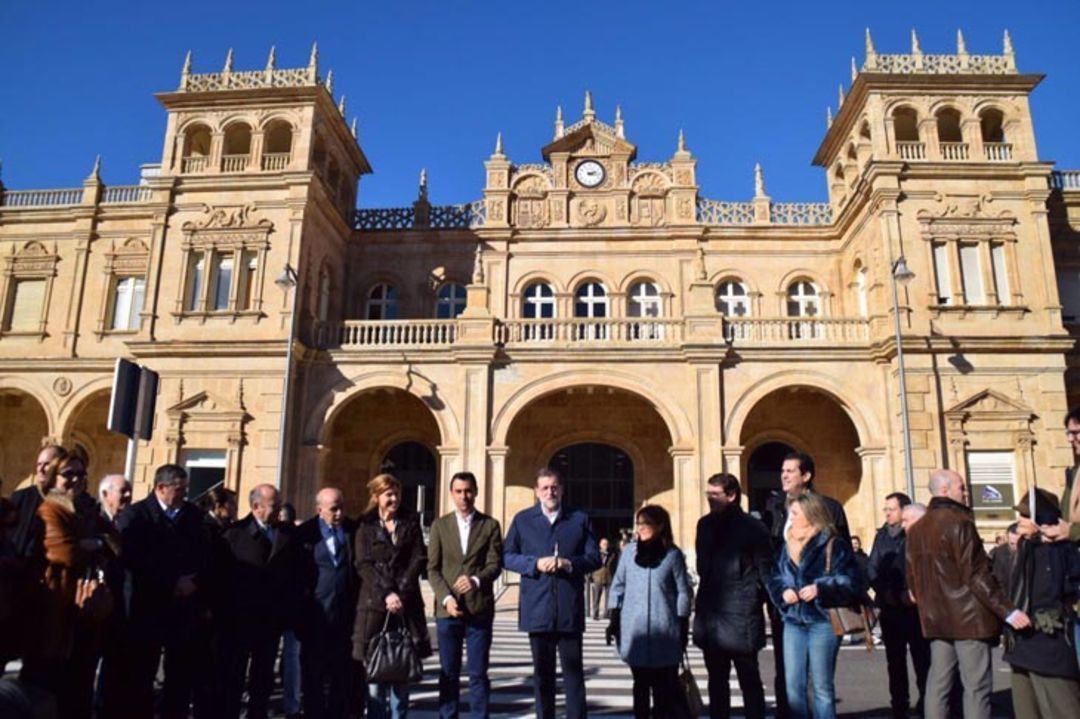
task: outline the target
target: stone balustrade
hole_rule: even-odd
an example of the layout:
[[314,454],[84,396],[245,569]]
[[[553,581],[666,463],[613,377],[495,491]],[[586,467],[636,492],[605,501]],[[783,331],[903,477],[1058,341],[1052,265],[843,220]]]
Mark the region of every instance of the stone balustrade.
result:
[[984,156],[987,161],[1008,161],[1012,160],[1012,144],[1003,142],[983,142]]
[[939,146],[942,159],[948,161],[965,161],[969,159],[969,145],[965,142],[941,142]]
[[222,172],[231,173],[242,172],[246,170],[250,161],[250,156],[247,154],[222,155]]
[[898,157],[903,160],[926,160],[926,148],[925,143],[918,141],[899,141],[895,144]]
[[209,157],[204,155],[193,155],[182,158],[181,171],[186,174],[200,173],[206,171],[209,166]]
[[317,334],[317,344],[323,348],[339,348],[343,349],[358,348],[413,346],[446,346],[454,344],[457,334],[457,320],[349,320],[338,323],[325,323],[319,327]]
[[118,204],[137,203],[150,201],[152,197],[152,191],[149,186],[141,185],[130,185],[126,186],[114,186],[104,188],[101,197],[102,204]]
[[832,345],[840,345],[866,342],[869,338],[869,324],[865,318],[819,318],[784,317],[780,318],[724,318],[724,339],[735,345],[762,345],[804,343],[816,343]]
[[549,319],[519,319],[502,321],[496,328],[495,342],[502,345],[537,344],[588,344],[629,345],[633,344],[676,345],[682,341],[684,322],[680,319],[656,318],[553,318]]
[[267,153],[262,156],[262,171],[280,171],[286,169],[290,161],[290,153]]
[[1052,172],[1050,182],[1052,188],[1062,190],[1080,190],[1080,170],[1064,170]]
[[15,191],[5,190],[0,196],[0,207],[21,208],[67,206],[81,204],[83,195],[83,188],[72,188],[37,190],[19,190]]

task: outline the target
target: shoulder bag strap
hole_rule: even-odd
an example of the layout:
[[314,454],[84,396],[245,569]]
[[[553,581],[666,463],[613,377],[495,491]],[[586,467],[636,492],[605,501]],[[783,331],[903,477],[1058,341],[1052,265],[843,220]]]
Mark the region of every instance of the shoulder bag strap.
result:
[[831,568],[831,560],[832,550],[833,544],[835,537],[830,537],[827,541],[825,553],[826,554],[825,565],[825,573],[826,575],[830,574]]

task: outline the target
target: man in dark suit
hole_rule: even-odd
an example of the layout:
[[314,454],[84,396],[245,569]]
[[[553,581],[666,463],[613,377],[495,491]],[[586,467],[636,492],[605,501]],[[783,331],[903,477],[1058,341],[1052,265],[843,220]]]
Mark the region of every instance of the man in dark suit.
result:
[[436,618],[440,659],[439,696],[440,716],[445,719],[458,716],[462,644],[467,646],[470,709],[472,717],[485,718],[489,716],[490,681],[488,670],[495,607],[494,584],[502,569],[502,538],[500,525],[495,519],[476,510],[477,480],[471,472],[458,472],[451,478],[450,493],[455,510],[437,519],[431,527],[428,555],[428,578],[435,595]]
[[207,716],[211,707],[205,705],[201,687],[196,686],[197,668],[211,660],[199,651],[205,644],[210,546],[199,509],[186,500],[188,481],[186,471],[178,465],[166,464],[156,469],[152,494],[122,511],[118,522],[124,548],[122,559],[131,580],[130,623],[135,643],[128,681],[128,710],[131,716],[154,716],[153,686],[162,652],[165,657],[164,695],[160,715],[163,719],[187,718],[193,694],[196,698],[195,717]]
[[50,472],[50,467],[65,458],[68,453],[63,447],[56,445],[46,445],[39,452],[36,459],[32,485],[11,493],[11,500],[15,507],[17,518],[13,540],[17,556],[24,559],[31,559],[43,551],[41,545],[44,535],[44,524],[36,512],[55,483],[55,473]]
[[299,556],[292,526],[278,521],[281,504],[279,492],[273,485],[259,484],[249,494],[250,514],[224,531],[223,538],[227,553],[224,573],[222,654],[225,664],[221,715],[227,719],[239,718],[245,681],[249,678],[247,714],[248,719],[266,719],[274,678],[274,665],[283,631],[294,623],[300,594],[296,574]]
[[344,515],[344,499],[340,490],[328,487],[320,490],[316,496],[317,516],[303,523],[297,531],[297,542],[300,546],[303,592],[298,635],[301,642],[301,665],[303,708],[306,719],[340,718],[346,716],[352,693],[351,635],[357,601],[358,577],[354,569],[353,552],[356,524]]
[[[788,525],[788,506],[791,500],[804,493],[814,491],[813,485],[815,466],[812,458],[803,453],[793,452],[785,456],[781,470],[781,481],[782,493],[775,493],[768,498],[762,519],[769,529],[775,551],[785,544]],[[789,711],[786,692],[782,646],[783,622],[778,611],[770,602],[768,606],[774,651],[776,707],[777,719],[786,717]],[[819,494],[829,513],[838,536],[850,542],[850,530],[842,504],[831,498]]]
[[555,657],[557,651],[562,667],[566,703],[564,716],[570,719],[583,719],[586,715],[586,699],[583,668],[584,598],[584,578],[601,565],[598,547],[586,513],[562,506],[563,486],[558,474],[550,468],[543,468],[537,474],[534,487],[539,504],[516,514],[505,541],[504,562],[506,568],[522,575],[519,596],[519,630],[529,633],[532,656],[536,672],[535,699],[537,716],[541,719],[555,719]]
[[[127,627],[125,590],[126,574],[119,556],[112,554],[106,562],[104,568],[106,584],[112,592],[114,602],[112,611],[102,625],[100,635],[101,665],[98,675],[98,709],[102,717],[122,717],[126,703],[127,664],[130,654],[131,637]],[[111,528],[118,540],[120,531],[117,523],[121,514],[131,503],[132,487],[124,476],[119,474],[108,474],[100,480],[98,493],[99,497],[98,510],[105,526]]]

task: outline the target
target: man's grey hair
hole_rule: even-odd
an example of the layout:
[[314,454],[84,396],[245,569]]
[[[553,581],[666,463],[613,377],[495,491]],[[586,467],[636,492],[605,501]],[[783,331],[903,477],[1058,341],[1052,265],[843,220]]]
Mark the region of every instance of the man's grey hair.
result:
[[253,506],[257,502],[261,501],[264,492],[270,490],[277,493],[278,490],[272,485],[264,483],[252,488],[249,493],[249,505]]
[[907,516],[913,520],[917,520],[925,515],[927,511],[926,505],[919,503],[913,503],[906,506],[902,509],[902,516]]
[[953,480],[951,473],[943,469],[933,470],[929,478],[928,487],[932,496],[940,496],[949,486]]
[[98,494],[100,500],[104,501],[106,493],[109,489],[115,489],[119,490],[127,481],[125,475],[113,473],[106,475],[100,480]]

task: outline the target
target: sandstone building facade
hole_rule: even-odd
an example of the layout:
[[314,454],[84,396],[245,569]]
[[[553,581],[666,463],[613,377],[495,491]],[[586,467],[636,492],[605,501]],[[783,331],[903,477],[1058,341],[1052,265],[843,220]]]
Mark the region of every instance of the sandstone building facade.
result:
[[[816,457],[820,489],[845,503],[854,530],[867,538],[879,521],[883,495],[905,488],[906,468],[895,323],[901,326],[913,474],[922,499],[928,469],[947,465],[968,474],[982,527],[992,533],[1012,519],[1008,507],[1034,481],[1057,490],[1071,457],[1059,422],[1077,388],[1065,378],[1078,365],[1070,328],[1080,315],[1080,175],[1039,160],[1028,98],[1042,77],[1018,72],[1008,36],[1002,54],[945,53],[877,54],[867,34],[865,62],[856,68],[814,158],[828,179],[827,203],[784,203],[770,199],[759,171],[749,201],[723,202],[703,198],[695,178],[696,159],[681,136],[667,162],[641,162],[620,115],[603,122],[588,97],[578,121],[556,119],[553,137],[534,164],[511,160],[497,140],[479,200],[458,206],[431,206],[424,178],[411,206],[356,211],[357,181],[371,169],[313,51],[308,67],[243,71],[195,73],[186,61],[178,90],[157,95],[167,114],[161,163],[145,167],[139,186],[105,187],[96,166],[80,188],[33,191],[0,187],[0,470],[6,493],[30,471],[34,450],[45,438],[85,447],[95,476],[122,468],[126,440],[104,430],[114,359],[131,358],[161,373],[154,438],[138,444],[135,496],[143,496],[156,464],[186,463],[200,488],[219,481],[242,492],[261,481],[281,481],[286,497],[306,511],[319,485],[344,486],[352,512],[363,507],[365,480],[386,467],[406,480],[409,501],[431,514],[447,509],[439,481],[464,468],[481,477],[481,506],[503,520],[530,503],[534,469],[550,463],[567,473],[571,500],[590,509],[604,535],[629,526],[634,506],[657,501],[673,511],[679,543],[690,547],[707,475],[726,469],[742,478],[753,507],[778,483],[779,458],[793,448]],[[893,297],[893,271],[901,257],[916,277]]]

